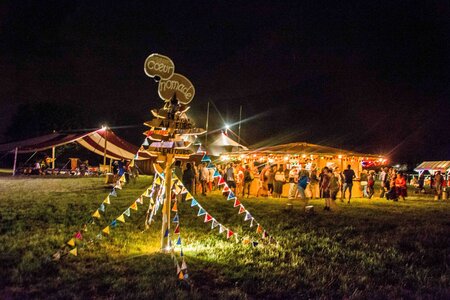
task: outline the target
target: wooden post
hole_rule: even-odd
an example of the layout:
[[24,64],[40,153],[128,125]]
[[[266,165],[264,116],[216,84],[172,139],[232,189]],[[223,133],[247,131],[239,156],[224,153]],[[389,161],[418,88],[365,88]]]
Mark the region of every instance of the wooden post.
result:
[[[162,212],[162,228],[161,235],[161,251],[166,253],[171,251],[170,242],[170,223],[171,201],[172,193],[171,189],[172,175],[172,170],[171,166],[175,155],[170,153],[166,155],[166,164],[164,173],[165,185],[165,197]],[[165,238],[166,231],[169,231],[169,236]]]
[[55,168],[55,153],[56,147],[52,147],[52,168],[53,172]]
[[16,147],[15,150],[14,160],[13,169],[13,176],[15,176],[16,172],[17,157],[18,153],[18,147]]
[[103,164],[106,168],[106,154],[107,142],[107,138],[108,130],[109,129],[105,128],[105,136],[104,151],[103,160]]

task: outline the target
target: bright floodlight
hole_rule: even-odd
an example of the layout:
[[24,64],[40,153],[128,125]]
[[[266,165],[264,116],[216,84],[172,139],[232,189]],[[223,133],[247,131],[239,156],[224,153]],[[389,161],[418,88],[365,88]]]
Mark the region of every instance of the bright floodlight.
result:
[[107,126],[106,125],[102,125],[101,129],[104,130],[108,129],[107,128]]
[[228,130],[230,129],[230,126],[227,124],[225,124],[225,129]]

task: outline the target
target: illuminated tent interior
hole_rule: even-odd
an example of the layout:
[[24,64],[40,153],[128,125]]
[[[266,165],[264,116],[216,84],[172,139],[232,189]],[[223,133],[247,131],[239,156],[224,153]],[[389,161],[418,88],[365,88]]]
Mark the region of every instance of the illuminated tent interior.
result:
[[244,150],[244,151],[248,150],[248,148],[230,138],[230,137],[223,132],[221,132],[214,140],[213,142],[208,145],[209,153],[214,156],[219,156],[220,154]]
[[444,174],[450,175],[450,161],[424,161],[415,168],[414,171],[418,172],[420,177],[423,172],[428,171],[431,175],[432,173],[433,176],[436,171],[440,171],[443,175]]

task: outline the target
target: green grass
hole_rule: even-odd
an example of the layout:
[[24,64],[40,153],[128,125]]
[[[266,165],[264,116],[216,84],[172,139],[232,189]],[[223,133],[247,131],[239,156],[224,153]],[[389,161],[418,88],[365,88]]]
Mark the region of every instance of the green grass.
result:
[[[19,178],[1,177],[0,185],[0,298],[78,299],[95,298],[139,299],[144,298],[189,299],[220,298],[250,299],[265,298],[446,298],[450,297],[450,203],[410,197],[406,202],[398,201],[354,199],[352,204],[338,203],[332,212],[323,211],[323,200],[309,201],[316,209],[316,215],[303,214],[300,203],[296,201],[293,211],[284,212],[286,199],[242,199],[243,204],[277,241],[275,245],[260,245],[256,248],[236,242],[210,230],[210,223],[205,224],[188,202],[179,204],[181,232],[189,273],[189,281],[178,281],[173,261],[169,255],[159,253],[160,233],[160,212],[150,230],[144,231],[144,217],[148,201],[123,224],[112,230],[111,235],[100,240],[94,239],[104,226],[127,208],[151,182],[150,177],[141,177],[138,182],[125,187],[106,209],[106,214],[99,224],[90,225],[79,248],[79,257],[66,256],[56,263],[51,257],[80,227],[98,207],[110,190],[104,186],[102,178]],[[255,231],[233,205],[218,194],[208,197],[196,197],[202,206],[219,221],[242,236],[257,239]]]

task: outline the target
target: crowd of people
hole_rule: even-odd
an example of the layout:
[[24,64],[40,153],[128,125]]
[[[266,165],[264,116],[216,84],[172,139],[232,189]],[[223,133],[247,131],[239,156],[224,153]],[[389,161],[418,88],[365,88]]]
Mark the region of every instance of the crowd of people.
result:
[[[255,177],[259,177],[259,185],[255,195],[257,197],[263,196],[267,197],[281,198],[284,184],[289,184],[288,195],[288,200],[299,199],[308,199],[323,198],[325,202],[325,210],[331,210],[331,202],[338,200],[351,204],[354,181],[358,180],[360,184],[360,196],[371,200],[375,194],[375,181],[380,180],[379,197],[394,201],[406,200],[407,194],[407,175],[392,168],[382,168],[378,176],[374,170],[362,170],[358,177],[349,164],[346,169],[326,167],[320,170],[314,167],[308,170],[299,165],[293,166],[289,169],[282,165],[265,165],[257,168],[242,163],[216,164],[218,171],[225,181],[232,192],[241,197],[250,197],[250,187]],[[214,169],[207,167],[207,163],[196,164],[192,162],[185,163],[184,169],[178,160],[175,164],[175,172],[189,190],[204,195],[218,189],[218,177],[214,177]],[[442,195],[442,189],[444,180],[442,175],[438,174],[434,177],[437,194]]]

